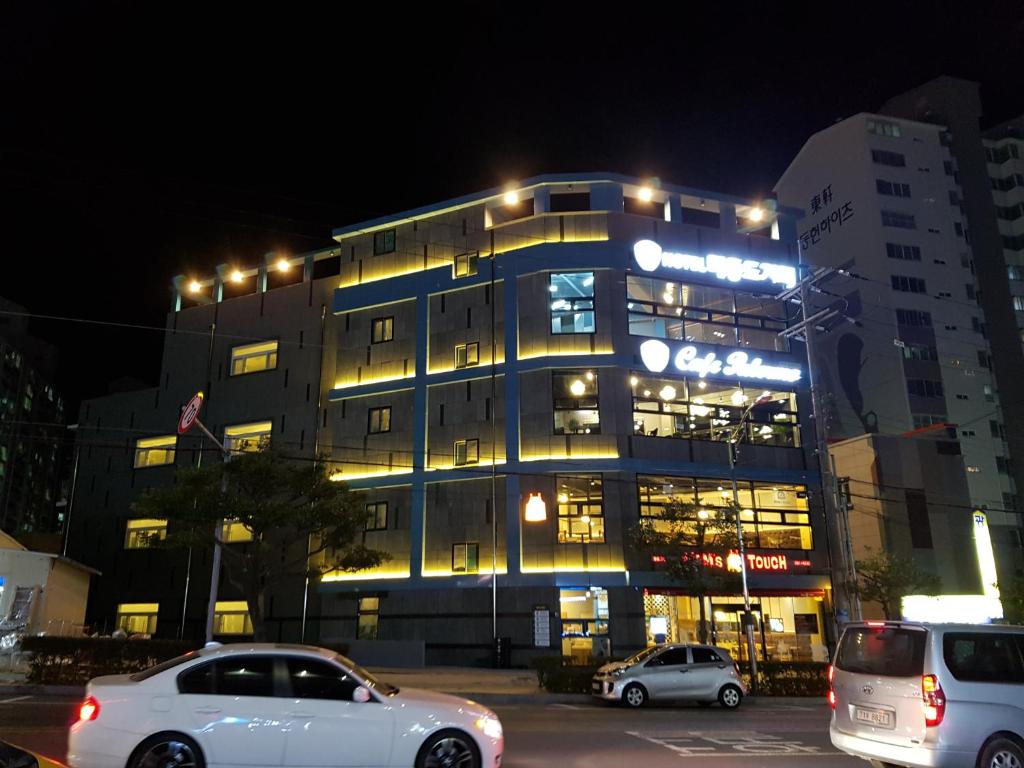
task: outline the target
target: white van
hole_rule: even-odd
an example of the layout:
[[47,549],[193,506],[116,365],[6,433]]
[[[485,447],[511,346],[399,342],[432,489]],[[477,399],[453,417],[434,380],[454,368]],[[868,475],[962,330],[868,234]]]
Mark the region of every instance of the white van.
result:
[[875,766],[954,766],[961,768],[1024,768],[1024,627],[983,625],[930,624],[886,621],[847,624],[841,637],[834,664],[829,669],[831,688],[828,699],[833,709],[830,730],[832,744],[844,752],[869,760]]

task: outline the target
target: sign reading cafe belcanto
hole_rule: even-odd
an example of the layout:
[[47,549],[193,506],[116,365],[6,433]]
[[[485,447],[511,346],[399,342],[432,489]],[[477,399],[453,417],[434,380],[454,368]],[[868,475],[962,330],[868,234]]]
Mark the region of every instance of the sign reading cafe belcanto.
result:
[[797,274],[795,266],[720,255],[711,253],[703,256],[663,250],[659,244],[651,240],[644,239],[636,242],[633,247],[634,258],[638,266],[643,270],[649,272],[659,269],[681,270],[701,274],[710,274],[722,280],[733,282],[767,282],[787,288],[794,287],[797,283]]
[[[686,345],[679,349],[672,360],[675,367],[679,372],[696,374],[700,378],[710,375],[793,383],[801,378],[802,372],[799,367],[767,364],[759,357],[751,357],[748,352],[742,350],[730,351],[722,361],[715,352],[707,352],[701,355],[696,346]],[[659,373],[666,369],[672,357],[670,347],[664,341],[651,339],[640,344],[640,354],[642,362],[649,371]]]

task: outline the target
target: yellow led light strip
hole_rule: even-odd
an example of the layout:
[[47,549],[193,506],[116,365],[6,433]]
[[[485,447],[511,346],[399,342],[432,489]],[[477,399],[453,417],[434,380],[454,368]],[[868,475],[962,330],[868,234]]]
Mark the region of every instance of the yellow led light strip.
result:
[[520,461],[525,462],[544,461],[585,460],[619,459],[618,453],[594,453],[596,454],[570,455],[528,455],[520,457]]
[[334,386],[335,390],[345,389],[363,386],[367,386],[394,381],[415,378],[415,371],[401,375],[384,377],[359,381],[335,381]]
[[405,579],[410,577],[410,572],[407,570],[398,572],[389,571],[379,572],[368,572],[346,573],[330,572],[326,573],[321,576],[321,582],[328,582],[364,581],[379,580],[392,580]]
[[336,482],[343,481],[400,475],[412,474],[413,470],[411,467],[406,469],[397,469],[358,473],[335,472],[330,475],[329,479]]

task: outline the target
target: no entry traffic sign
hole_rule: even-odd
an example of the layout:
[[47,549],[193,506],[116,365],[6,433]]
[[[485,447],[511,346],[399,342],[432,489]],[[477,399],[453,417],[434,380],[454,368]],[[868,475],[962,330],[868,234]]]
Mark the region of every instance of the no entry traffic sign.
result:
[[179,420],[177,430],[179,435],[182,435],[189,431],[196,422],[203,403],[203,395],[200,391],[190,400],[182,410]]

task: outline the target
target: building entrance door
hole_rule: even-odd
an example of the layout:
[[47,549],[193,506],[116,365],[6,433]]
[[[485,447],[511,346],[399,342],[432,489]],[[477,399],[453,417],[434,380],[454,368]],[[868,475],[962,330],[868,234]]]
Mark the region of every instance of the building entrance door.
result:
[[[743,605],[712,603],[712,634],[715,644],[728,650],[731,656],[742,666],[748,662],[746,639],[742,624]],[[766,659],[766,646],[764,632],[764,625],[760,602],[751,602],[751,610],[755,619],[755,651],[760,662]]]

